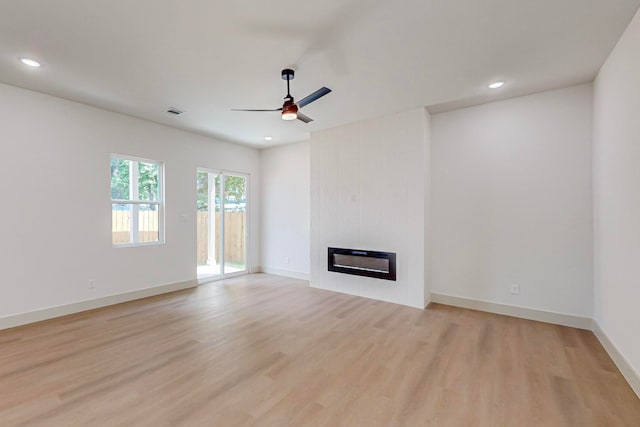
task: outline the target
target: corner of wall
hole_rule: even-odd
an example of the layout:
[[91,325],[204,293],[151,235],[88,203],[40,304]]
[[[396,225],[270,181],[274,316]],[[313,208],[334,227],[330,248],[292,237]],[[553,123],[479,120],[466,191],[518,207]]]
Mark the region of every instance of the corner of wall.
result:
[[628,360],[624,356],[595,319],[592,319],[592,331],[616,365],[636,395],[640,398],[640,374],[636,371]]

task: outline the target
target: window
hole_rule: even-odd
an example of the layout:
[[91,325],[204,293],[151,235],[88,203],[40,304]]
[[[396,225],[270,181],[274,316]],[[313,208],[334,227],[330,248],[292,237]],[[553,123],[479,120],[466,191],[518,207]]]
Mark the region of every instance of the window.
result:
[[163,168],[160,162],[116,155],[112,155],[110,164],[111,174],[112,235],[112,242],[113,246],[153,244],[163,243]]

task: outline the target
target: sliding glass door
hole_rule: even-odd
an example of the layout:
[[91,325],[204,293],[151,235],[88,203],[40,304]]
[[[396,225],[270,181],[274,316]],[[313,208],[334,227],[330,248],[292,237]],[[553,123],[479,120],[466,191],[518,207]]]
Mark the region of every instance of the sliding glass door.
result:
[[197,275],[199,280],[213,279],[246,273],[248,271],[247,260],[247,193],[248,175],[199,169],[197,173]]

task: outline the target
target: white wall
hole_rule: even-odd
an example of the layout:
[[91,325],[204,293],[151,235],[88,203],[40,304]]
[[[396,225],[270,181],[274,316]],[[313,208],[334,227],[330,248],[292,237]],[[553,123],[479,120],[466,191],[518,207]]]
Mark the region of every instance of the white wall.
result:
[[[427,113],[423,108],[391,116],[344,126],[312,134],[311,143],[311,285],[315,287],[423,308],[426,300],[425,289],[425,192],[426,174],[429,168],[425,163],[427,146]],[[331,246],[393,252],[397,253],[397,282],[336,273],[327,271],[327,248]]]
[[[432,291],[436,293],[579,316],[592,317],[592,206],[591,165],[592,85],[581,85],[444,113],[432,115]],[[511,284],[520,285],[520,295],[510,295]]]
[[262,180],[261,185],[262,213],[261,224],[262,236],[261,240],[262,270],[270,273],[308,279],[310,270],[310,142],[297,143],[261,150],[260,155]]
[[595,304],[594,317],[600,327],[635,371],[636,378],[640,378],[640,341],[638,330],[640,323],[640,311],[638,307],[640,300],[640,11],[635,17],[601,70],[595,82],[594,91],[594,166]]
[[[195,186],[196,166],[251,173],[250,263],[259,259],[259,153],[255,150],[219,141],[53,97],[5,85],[0,85],[0,156],[4,160],[0,172],[0,192],[2,199],[0,213],[0,258],[2,262],[0,293],[0,317],[161,285],[196,279]],[[166,245],[113,249],[111,242],[110,179],[109,153],[122,154],[165,161],[166,175]],[[96,290],[88,290],[88,279],[95,280]],[[180,223],[181,214],[188,214],[188,223]]]

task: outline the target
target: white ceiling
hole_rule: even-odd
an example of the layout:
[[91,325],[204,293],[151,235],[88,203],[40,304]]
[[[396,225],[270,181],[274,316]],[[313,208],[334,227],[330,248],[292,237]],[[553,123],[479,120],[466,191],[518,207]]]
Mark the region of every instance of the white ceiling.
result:
[[[0,2],[0,81],[212,136],[259,147],[307,139],[313,131],[422,106],[438,111],[592,80],[640,4],[640,0],[395,0],[336,0],[284,2],[280,0],[21,0]],[[229,108],[279,108],[286,90],[279,71],[289,65],[298,69],[291,92],[298,100],[324,85],[335,91],[305,108],[304,113],[316,120],[310,124],[282,121],[276,113],[232,113]],[[31,57],[43,63],[42,69],[29,69],[18,62],[18,57]],[[485,85],[501,78],[508,83],[501,89],[491,92]],[[170,116],[162,110],[175,106],[187,112],[180,116]],[[274,136],[272,142],[264,142],[264,135]]]

